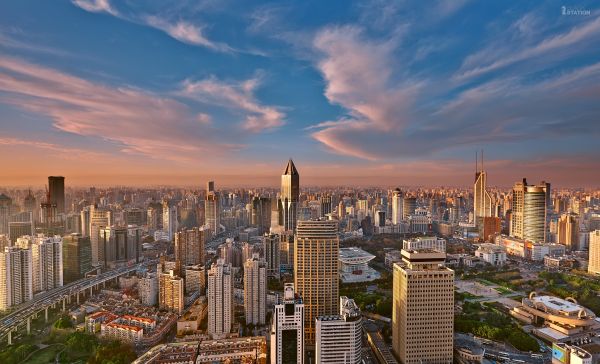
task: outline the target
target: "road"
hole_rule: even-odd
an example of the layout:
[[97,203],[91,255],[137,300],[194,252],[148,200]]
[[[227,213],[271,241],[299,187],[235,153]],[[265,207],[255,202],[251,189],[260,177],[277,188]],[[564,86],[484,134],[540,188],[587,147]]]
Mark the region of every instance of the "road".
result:
[[152,264],[156,264],[158,260],[152,260],[128,267],[124,267],[106,272],[94,277],[84,278],[55,289],[34,296],[32,300],[26,302],[20,305],[13,307],[11,312],[0,320],[0,338],[3,338],[35,314],[71,295],[74,295],[79,292],[127,273],[132,272],[146,265]]

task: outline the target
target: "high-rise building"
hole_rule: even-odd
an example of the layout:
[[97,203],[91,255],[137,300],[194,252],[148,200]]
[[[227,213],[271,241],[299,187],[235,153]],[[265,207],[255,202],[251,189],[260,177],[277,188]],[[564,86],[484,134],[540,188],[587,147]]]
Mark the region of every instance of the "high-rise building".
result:
[[600,230],[595,230],[589,233],[589,257],[588,272],[594,274],[600,274]]
[[215,191],[214,182],[210,180],[207,184],[207,189],[205,201],[205,222],[209,227],[212,236],[216,235],[220,233],[220,228],[221,224],[220,217],[220,210],[221,210],[219,194]]
[[133,225],[127,227],[121,226],[112,226],[103,228],[99,230],[100,235],[99,240],[99,262],[106,267],[112,266],[119,263],[125,263],[129,261],[139,262],[141,247],[141,239],[142,235],[141,228]]
[[56,209],[59,214],[65,214],[65,193],[64,182],[65,178],[61,176],[49,176],[48,179],[49,202],[55,205]]
[[263,325],[266,323],[266,290],[267,286],[266,277],[266,264],[264,260],[260,259],[258,254],[254,254],[251,258],[246,260],[244,264],[244,305],[246,324]]
[[431,250],[401,250],[402,262],[393,264],[393,283],[392,346],[395,353],[402,363],[407,364],[434,363],[453,363],[454,298],[454,272],[443,265],[447,254]]
[[100,248],[99,244],[100,236],[100,230],[106,227],[111,226],[112,220],[112,214],[110,210],[102,208],[100,208],[96,205],[91,205],[89,209],[89,235],[91,244],[92,252],[92,265],[97,266],[101,261],[99,257],[100,255]]
[[263,244],[263,249],[266,262],[267,273],[267,277],[279,278],[280,274],[280,257],[281,253],[280,249],[280,236],[273,234],[262,236]]
[[35,230],[34,221],[33,217],[33,213],[29,211],[25,211],[17,214],[12,215],[9,220],[8,227],[8,234],[10,241],[15,242],[17,238],[26,235],[34,236]]
[[184,279],[179,276],[179,272],[176,270],[170,270],[166,272],[159,273],[159,290],[158,301],[160,309],[169,310],[179,314],[183,314],[185,297],[184,296]]
[[267,197],[263,197],[255,196],[252,200],[251,205],[251,209],[250,224],[253,226],[258,228],[258,234],[261,235],[269,232],[271,224],[271,199]]
[[27,195],[24,199],[23,205],[24,209],[24,211],[28,212],[32,212],[36,217],[35,213],[37,208],[37,204],[36,199],[32,193],[31,189],[29,189]]
[[332,199],[330,195],[323,195],[325,196],[321,196],[320,201],[321,210],[320,217],[325,217],[333,212],[332,205]]
[[61,224],[61,219],[58,213],[57,205],[51,200],[50,191],[47,191],[46,200],[40,204],[40,220],[41,222],[38,227],[38,232],[50,236],[63,234],[64,230]]
[[182,265],[196,265],[205,263],[205,230],[195,227],[194,228],[180,231],[175,234],[175,258],[180,261]]
[[73,233],[63,237],[63,275],[64,283],[69,283],[84,277],[86,273],[92,270],[91,257],[91,243],[89,237],[82,237],[81,234]]
[[358,364],[362,363],[362,316],[360,310],[354,301],[344,296],[340,297],[340,311],[338,315],[320,316],[316,318],[316,347],[315,354],[316,364]]
[[492,199],[489,193],[486,188],[486,184],[487,174],[483,168],[483,151],[482,153],[482,164],[480,172],[478,169],[477,159],[476,162],[476,168],[474,188],[474,198],[473,215],[475,223],[479,223],[478,219],[485,217],[492,217]]
[[292,160],[290,159],[282,176],[281,177],[281,190],[279,204],[279,225],[281,225],[285,231],[295,231],[297,222],[300,187],[299,186],[299,174]]
[[558,221],[557,226],[557,239],[556,243],[564,245],[570,250],[579,250],[579,226],[578,215],[573,213],[567,213],[562,215]]
[[528,185],[525,178],[522,182],[518,182],[514,185],[512,194],[513,194],[511,210],[511,214],[510,235],[519,238],[535,242],[546,242],[546,228],[547,224],[546,215],[546,203],[547,199],[546,190],[548,184],[532,185]]
[[284,286],[283,298],[279,297],[274,309],[270,335],[271,335],[271,363],[278,364],[296,363],[300,364],[304,364],[304,306],[301,298],[295,294],[294,285],[287,282]]
[[33,272],[32,253],[30,249],[23,249],[16,247],[5,247],[0,253],[0,311],[5,311],[12,306],[20,304],[33,299]]
[[334,315],[338,311],[339,289],[339,247],[338,222],[334,220],[316,220],[312,221],[299,221],[296,231],[294,259],[294,286],[298,293],[303,299],[305,310],[305,340],[307,345],[312,346],[315,342],[315,318],[319,316]]
[[[402,222],[403,218],[404,218],[403,213],[403,198],[402,191],[397,187],[392,193],[392,224],[396,225]],[[384,226],[383,224],[379,226]]]
[[189,265],[184,268],[185,274],[185,290],[186,294],[190,294],[197,293],[204,295],[206,291],[206,271],[204,265]]
[[32,279],[32,285],[33,293],[42,292],[63,286],[63,254],[62,250],[63,240],[61,236],[47,237],[41,234],[35,237],[29,236],[25,236],[18,238],[15,245],[22,249],[29,249],[31,253]]
[[146,276],[140,279],[138,285],[138,290],[140,301],[142,305],[152,306],[156,305],[158,301],[159,283],[157,276],[153,274],[147,273]]
[[178,228],[177,210],[177,206],[172,204],[167,200],[163,200],[163,209],[162,213],[163,223],[162,222],[163,230],[167,235],[169,241],[172,241]]
[[208,304],[208,333],[214,337],[222,337],[228,335],[231,331],[233,320],[233,282],[231,265],[225,263],[222,259],[218,259],[216,263],[213,264],[208,273],[208,284],[207,288]]
[[409,217],[415,213],[416,209],[416,198],[414,197],[406,197],[406,195],[403,199],[403,203],[402,218],[404,220],[408,220]]

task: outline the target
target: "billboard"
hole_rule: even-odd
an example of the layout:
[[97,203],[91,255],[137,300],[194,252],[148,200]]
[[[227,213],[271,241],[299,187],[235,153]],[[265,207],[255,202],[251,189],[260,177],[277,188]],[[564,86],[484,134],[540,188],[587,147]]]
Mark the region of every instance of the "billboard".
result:
[[555,343],[554,342],[552,349],[552,361],[553,363],[557,363],[566,364],[568,361],[568,356],[567,349],[559,346]]

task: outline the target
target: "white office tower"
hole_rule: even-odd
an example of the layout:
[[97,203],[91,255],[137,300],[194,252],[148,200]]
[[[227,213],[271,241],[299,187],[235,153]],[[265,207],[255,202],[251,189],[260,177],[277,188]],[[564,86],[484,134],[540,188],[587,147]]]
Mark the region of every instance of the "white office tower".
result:
[[401,190],[397,187],[392,193],[392,224],[396,225],[400,223],[403,219],[403,198]]
[[283,300],[280,296],[274,308],[271,330],[271,364],[278,364],[295,363],[304,364],[304,307],[302,299],[294,293],[294,284],[290,283],[285,283],[284,288]]
[[596,230],[589,233],[589,256],[588,273],[595,274],[600,274],[600,230]]
[[168,241],[172,241],[178,229],[177,210],[177,206],[168,204],[170,203],[166,199],[163,203],[163,230],[168,237]]
[[5,247],[3,251],[0,251],[0,311],[5,311],[12,306],[20,304],[32,299],[33,295],[32,278],[33,274],[32,269],[32,259],[31,250],[14,247]]
[[31,249],[32,265],[32,281],[33,293],[42,292],[63,286],[63,260],[62,249],[63,241],[61,236],[47,237],[41,234],[35,237],[25,236],[17,239],[16,246],[25,249]]
[[157,305],[158,291],[158,278],[153,274],[148,273],[146,276],[140,279],[138,285],[138,289],[140,301],[142,305],[153,306]]
[[266,265],[265,261],[259,258],[259,254],[254,253],[252,258],[246,260],[244,264],[244,304],[246,324],[263,325],[267,322],[265,320],[266,312]]
[[481,170],[480,170],[476,159],[476,168],[474,188],[474,207],[473,213],[475,221],[473,222],[477,223],[477,218],[488,217],[492,217],[492,199],[490,194],[486,189],[486,183],[487,175],[483,167],[483,153],[482,151],[481,164]]
[[361,363],[362,357],[362,316],[360,310],[354,301],[344,296],[340,297],[340,315],[320,316],[316,318],[316,345],[315,358],[317,364],[357,364]]
[[443,265],[447,254],[431,250],[401,250],[402,262],[393,264],[393,273],[392,348],[402,364],[418,364],[422,363],[449,364],[453,363],[454,293],[454,272]]
[[218,259],[216,263],[213,264],[208,273],[208,329],[208,333],[215,338],[224,337],[230,333],[233,320],[233,285],[231,265],[225,264],[222,259]]

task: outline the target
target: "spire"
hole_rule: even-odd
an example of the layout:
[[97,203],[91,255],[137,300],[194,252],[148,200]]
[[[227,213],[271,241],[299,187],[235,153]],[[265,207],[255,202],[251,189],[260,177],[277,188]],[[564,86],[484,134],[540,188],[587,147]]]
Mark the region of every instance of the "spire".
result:
[[298,175],[298,172],[291,158],[290,158],[288,163],[284,172],[284,175]]

